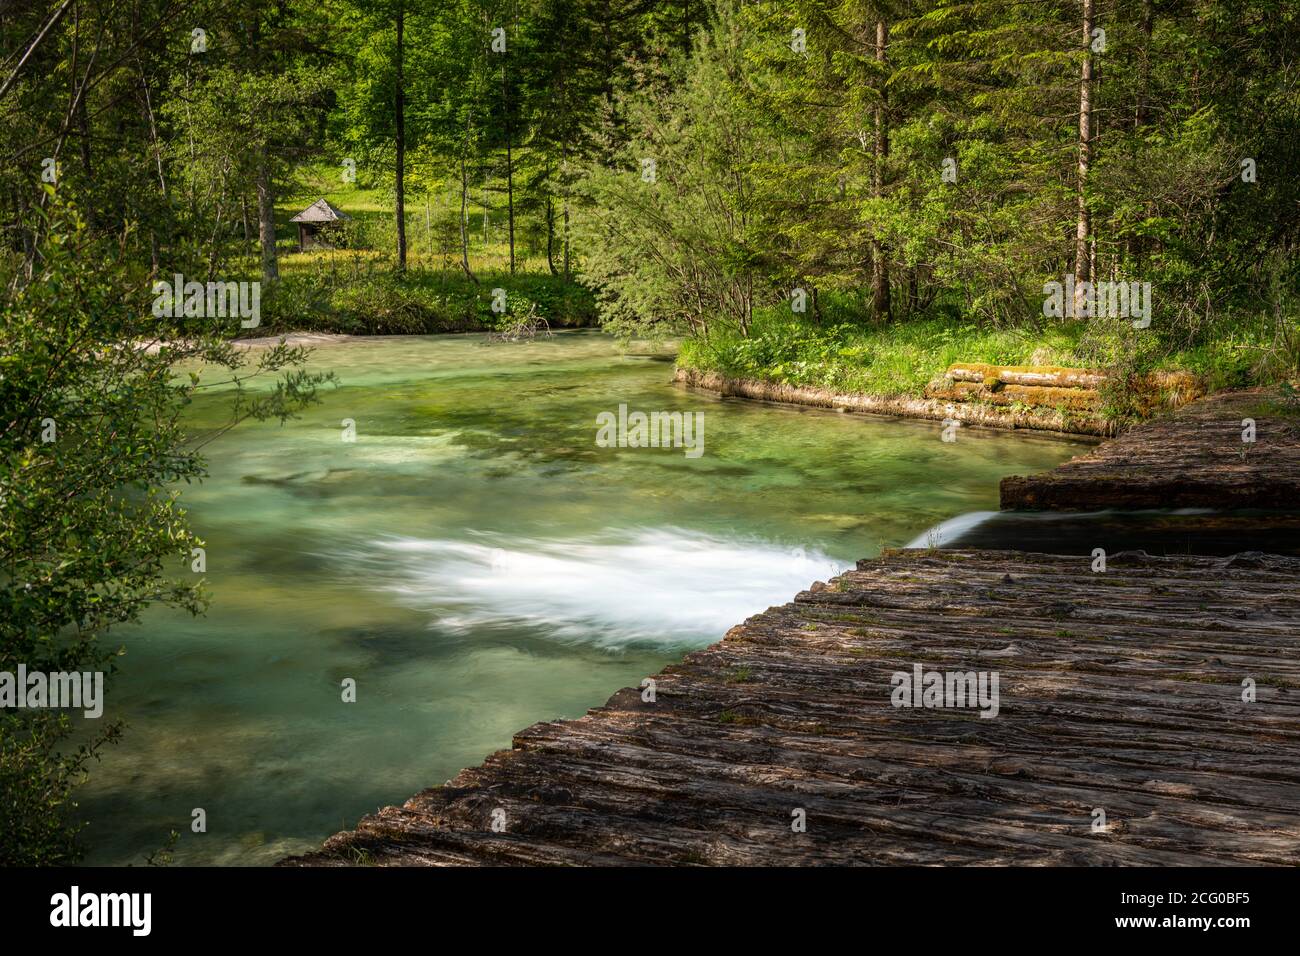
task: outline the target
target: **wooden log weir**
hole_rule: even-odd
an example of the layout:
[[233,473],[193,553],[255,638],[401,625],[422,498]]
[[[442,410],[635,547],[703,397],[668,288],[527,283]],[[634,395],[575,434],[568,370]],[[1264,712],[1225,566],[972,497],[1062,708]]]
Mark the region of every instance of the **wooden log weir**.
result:
[[993,405],[1010,407],[1019,405],[1047,407],[1066,412],[1083,412],[1095,417],[1101,413],[1102,399],[1096,391],[1085,389],[1009,384],[1003,384],[995,389],[990,389],[984,385],[963,381],[956,381],[948,384],[928,386],[924,397],[949,401],[966,402],[985,402]]
[[[1083,418],[1096,434],[1114,434],[1114,428],[1107,431],[1101,390],[1110,377],[1104,370],[1043,366],[1004,366],[979,363],[953,363],[941,378],[931,382],[924,391],[925,398],[999,406],[1053,409],[1064,415]],[[1143,416],[1177,408],[1205,393],[1197,377],[1185,372],[1159,372],[1133,377],[1125,385]]]
[[954,381],[992,385],[999,383],[1022,386],[1069,388],[1097,390],[1107,378],[1104,370],[1080,369],[1046,366],[1000,366],[981,363],[954,363],[947,371],[946,376]]
[[[630,687],[578,720],[540,722],[516,735],[512,748],[329,839],[321,850],[283,861],[282,865],[847,864],[1300,865],[1300,559],[1251,553],[1225,558],[1113,554],[1104,573],[1093,573],[1088,556],[959,551],[890,551],[745,622],[716,643],[655,675],[655,700]],[[998,716],[982,718],[978,709],[893,707],[891,678],[920,664],[927,670],[999,673]],[[800,810],[806,815],[806,833],[791,830]]]
[[[1175,413],[1148,422],[1052,470],[1032,476],[1009,476],[1001,482],[1001,508],[1011,510],[1074,510],[1202,507],[1222,510],[1252,508],[1300,510],[1300,415],[1286,414],[1275,390],[1260,388],[1215,394],[1185,405]],[[1254,442],[1246,442],[1248,421],[1254,421]]]

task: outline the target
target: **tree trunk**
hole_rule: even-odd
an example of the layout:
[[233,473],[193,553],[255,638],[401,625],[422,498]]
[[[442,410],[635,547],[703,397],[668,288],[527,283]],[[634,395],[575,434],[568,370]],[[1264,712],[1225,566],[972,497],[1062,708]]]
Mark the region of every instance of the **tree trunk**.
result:
[[[880,101],[876,108],[873,174],[873,194],[878,199],[883,197],[884,187],[883,178],[884,166],[889,150],[886,110],[886,97],[884,79],[882,75],[880,90]],[[876,238],[871,244],[873,263],[873,309],[877,320],[889,321],[891,310],[889,275],[885,252],[881,242]],[[876,23],[876,61],[883,66],[886,61],[886,52],[888,41],[888,26],[883,20]]]
[[1150,48],[1153,30],[1153,13],[1151,0],[1143,0],[1140,27],[1142,38],[1139,74],[1139,89],[1135,111],[1134,129],[1139,128],[1147,122],[1147,100],[1149,88],[1150,66]]
[[464,154],[460,158],[461,185],[460,194],[461,199],[460,214],[460,226],[462,265],[467,277],[476,283],[478,281],[470,268],[468,256],[468,230],[467,217],[468,195],[468,178]]
[[274,197],[270,166],[270,151],[268,145],[263,144],[260,149],[256,184],[258,200],[259,235],[263,281],[269,284],[278,280],[279,276],[277,258],[274,213]]
[[[162,152],[152,107],[151,96],[147,80],[141,66],[140,80],[143,93],[144,117],[148,122],[160,188],[162,195],[167,197],[167,187],[162,164]],[[247,220],[245,220],[246,234],[244,238],[248,239]]]
[[513,184],[512,139],[505,61],[503,56],[502,63],[502,90],[506,140],[506,168],[508,211],[508,231],[510,274],[515,274],[515,217],[513,203]]
[[1091,48],[1094,12],[1094,0],[1082,0],[1084,53],[1080,86],[1080,102],[1078,148],[1077,203],[1078,217],[1076,231],[1075,266],[1075,315],[1079,314],[1084,301],[1083,283],[1091,281],[1090,242],[1091,226],[1086,194],[1086,185],[1090,166],[1093,63]]
[[567,145],[566,154],[562,162],[562,181],[564,190],[563,207],[563,266],[564,276],[566,280],[570,278],[570,245],[569,222],[569,202],[567,176]]
[[555,234],[554,225],[554,208],[552,196],[547,195],[546,216],[547,240],[546,247],[549,272],[554,276],[559,274],[554,261],[554,238]]
[[94,177],[92,165],[90,127],[87,109],[84,96],[78,98],[76,117],[78,128],[81,163],[87,180],[92,182]]
[[[1141,26],[1142,41],[1140,54],[1139,87],[1134,117],[1134,132],[1147,124],[1150,69],[1150,49],[1153,30],[1153,17],[1152,0],[1144,0],[1142,7]],[[1137,275],[1142,273],[1146,244],[1143,236],[1130,236],[1128,242],[1128,265]],[[1151,205],[1147,204],[1147,217],[1151,216]]]
[[407,246],[405,226],[404,181],[405,144],[403,70],[404,18],[404,4],[399,4],[396,17],[396,61],[395,106],[396,154],[395,185],[396,199],[397,261],[399,270],[405,270],[407,262]]

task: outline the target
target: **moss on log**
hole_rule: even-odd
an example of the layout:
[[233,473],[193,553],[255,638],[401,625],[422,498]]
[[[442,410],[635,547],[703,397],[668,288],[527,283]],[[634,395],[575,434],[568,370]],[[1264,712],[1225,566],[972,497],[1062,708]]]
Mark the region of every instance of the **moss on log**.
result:
[[979,363],[955,363],[948,368],[947,376],[956,382],[973,382],[982,384],[991,380],[1009,385],[1067,388],[1097,389],[1106,379],[1105,371],[1048,366],[1002,366]]
[[1090,415],[1099,415],[1103,403],[1099,393],[1091,389],[1036,386],[1012,384],[1000,384],[998,388],[991,390],[986,385],[963,381],[955,381],[949,384],[928,387],[925,392],[926,397],[939,400],[965,402],[984,402],[1003,407],[1021,405],[1086,413]]

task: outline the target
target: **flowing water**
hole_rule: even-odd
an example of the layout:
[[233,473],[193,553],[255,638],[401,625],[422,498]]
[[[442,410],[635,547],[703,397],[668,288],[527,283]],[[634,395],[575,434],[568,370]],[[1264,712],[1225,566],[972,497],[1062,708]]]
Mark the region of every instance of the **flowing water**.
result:
[[[577,716],[693,649],[718,640],[729,627],[888,546],[903,546],[946,518],[996,507],[999,478],[1046,469],[1083,449],[1082,443],[1024,434],[962,428],[953,444],[940,441],[940,425],[723,400],[671,386],[671,355],[644,346],[625,352],[603,335],[579,331],[534,344],[486,344],[479,335],[349,340],[317,348],[312,366],[337,371],[341,383],[295,422],[245,424],[209,447],[210,478],[183,493],[193,522],[206,544],[210,611],[200,619],[159,608],[116,637],[128,650],[109,689],[105,716],[127,719],[125,739],[107,751],[82,793],[91,863],[138,863],[177,829],[179,863],[264,864],[308,848],[367,813],[444,781],[509,743],[514,732],[538,720]],[[597,447],[596,415],[622,405],[645,411],[703,411],[705,452],[694,460],[681,449]],[[228,396],[208,394],[192,410],[196,428],[217,423]],[[193,809],[205,810],[207,832],[190,832]],[[355,679],[356,702],[343,702],[341,684]],[[342,419],[355,420],[355,442],[343,441]]]

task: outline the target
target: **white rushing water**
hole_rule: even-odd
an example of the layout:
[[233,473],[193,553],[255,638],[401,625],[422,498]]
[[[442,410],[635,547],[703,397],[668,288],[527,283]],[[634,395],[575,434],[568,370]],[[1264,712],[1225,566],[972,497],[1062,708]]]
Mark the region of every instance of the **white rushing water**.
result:
[[823,554],[754,540],[724,539],[678,529],[638,529],[631,533],[560,540],[514,539],[483,533],[476,542],[393,538],[373,542],[370,551],[350,556],[377,571],[381,589],[398,595],[403,604],[428,611],[432,628],[449,633],[470,633],[493,627],[529,627],[553,640],[615,648],[637,643],[656,645],[703,645],[719,639],[729,627],[846,568]]
[[904,547],[908,549],[918,549],[943,547],[958,539],[963,535],[999,514],[993,511],[976,511],[966,513],[942,522],[913,539]]

